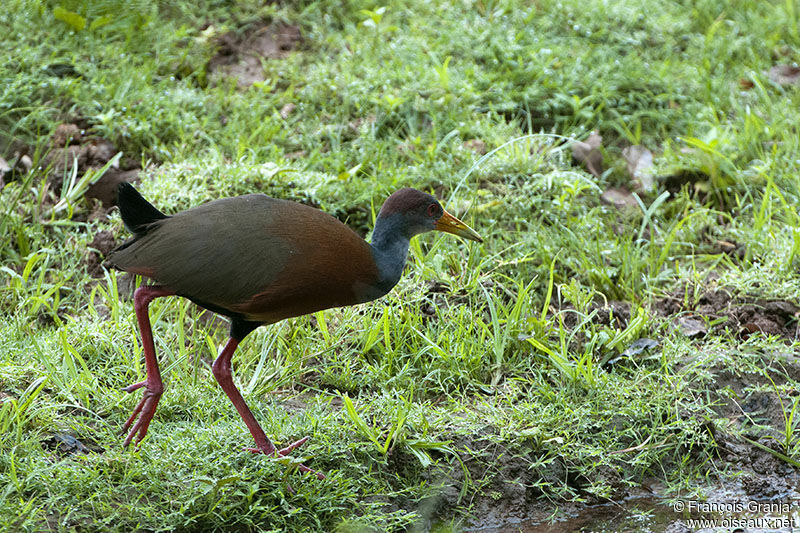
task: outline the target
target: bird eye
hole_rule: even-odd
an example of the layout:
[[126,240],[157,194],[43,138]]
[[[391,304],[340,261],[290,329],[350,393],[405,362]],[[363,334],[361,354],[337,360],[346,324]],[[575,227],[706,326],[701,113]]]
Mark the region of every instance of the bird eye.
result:
[[433,217],[437,215],[438,213],[437,205],[435,204],[430,204],[427,210],[428,216]]

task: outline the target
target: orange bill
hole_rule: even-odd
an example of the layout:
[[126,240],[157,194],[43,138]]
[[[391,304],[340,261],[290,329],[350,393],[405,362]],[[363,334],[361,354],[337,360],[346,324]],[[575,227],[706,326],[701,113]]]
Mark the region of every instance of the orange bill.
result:
[[435,230],[453,234],[461,237],[479,242],[483,242],[483,239],[472,229],[463,222],[449,213],[445,210],[443,214],[435,224]]

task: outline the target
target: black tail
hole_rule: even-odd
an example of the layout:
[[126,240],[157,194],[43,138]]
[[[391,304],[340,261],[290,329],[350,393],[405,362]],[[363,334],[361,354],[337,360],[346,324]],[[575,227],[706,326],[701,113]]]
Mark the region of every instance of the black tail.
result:
[[129,182],[123,182],[118,186],[117,193],[117,204],[120,210],[123,222],[126,228],[137,236],[142,236],[146,234],[151,224],[157,221],[169,217],[150,204]]

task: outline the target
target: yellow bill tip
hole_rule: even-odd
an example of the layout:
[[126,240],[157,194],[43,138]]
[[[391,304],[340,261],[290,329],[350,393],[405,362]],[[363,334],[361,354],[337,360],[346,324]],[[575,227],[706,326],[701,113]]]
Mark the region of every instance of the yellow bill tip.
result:
[[446,211],[443,214],[435,224],[435,230],[448,233],[467,239],[473,240],[482,243],[483,241],[479,234],[463,222]]

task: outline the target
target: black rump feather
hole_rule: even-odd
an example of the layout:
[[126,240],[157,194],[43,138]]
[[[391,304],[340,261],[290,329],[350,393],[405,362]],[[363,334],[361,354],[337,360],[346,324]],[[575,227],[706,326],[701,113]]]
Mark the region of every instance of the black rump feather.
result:
[[118,186],[117,193],[117,204],[121,213],[121,217],[126,228],[135,235],[139,237],[145,235],[148,231],[153,223],[169,217],[160,211],[151,204],[128,182],[123,182]]

